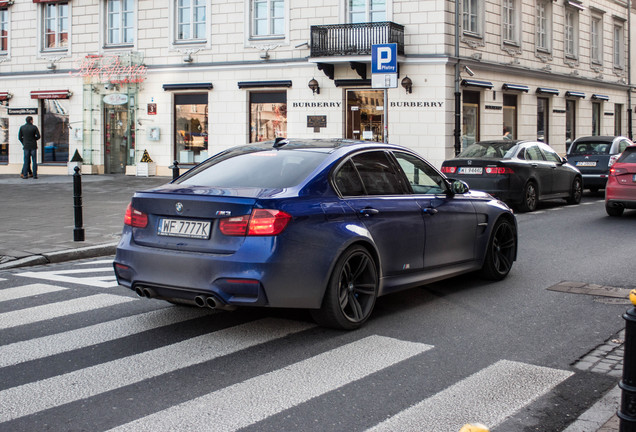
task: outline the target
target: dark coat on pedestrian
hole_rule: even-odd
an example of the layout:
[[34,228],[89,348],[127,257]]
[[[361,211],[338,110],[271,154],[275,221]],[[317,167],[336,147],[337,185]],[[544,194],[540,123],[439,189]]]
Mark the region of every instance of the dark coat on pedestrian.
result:
[[26,123],[20,127],[18,136],[19,140],[22,144],[25,150],[32,150],[37,148],[37,142],[40,138],[40,133],[37,127],[31,123]]

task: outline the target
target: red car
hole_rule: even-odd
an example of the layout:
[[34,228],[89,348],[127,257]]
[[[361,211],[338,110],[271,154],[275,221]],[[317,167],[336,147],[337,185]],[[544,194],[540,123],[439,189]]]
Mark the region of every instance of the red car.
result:
[[611,216],[621,216],[625,209],[636,209],[636,144],[626,148],[619,159],[610,169],[605,192],[606,213]]

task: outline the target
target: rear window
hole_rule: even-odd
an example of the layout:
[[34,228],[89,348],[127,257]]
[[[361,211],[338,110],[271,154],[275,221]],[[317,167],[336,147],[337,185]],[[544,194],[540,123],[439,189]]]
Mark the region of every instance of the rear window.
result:
[[276,150],[272,150],[240,153],[225,153],[211,159],[194,169],[176,182],[179,184],[228,188],[241,187],[275,189],[289,188],[299,184],[327,157],[326,153],[320,152],[284,150]]
[[509,150],[515,146],[515,142],[478,142],[473,144],[472,144],[463,150],[457,157],[462,158],[488,158],[501,159],[507,156],[507,158],[511,157]]
[[634,148],[628,148],[623,152],[621,156],[617,161],[617,162],[630,163],[636,163],[636,147],[632,147]]
[[578,142],[574,144],[570,154],[609,154],[611,146],[611,143],[605,142]]

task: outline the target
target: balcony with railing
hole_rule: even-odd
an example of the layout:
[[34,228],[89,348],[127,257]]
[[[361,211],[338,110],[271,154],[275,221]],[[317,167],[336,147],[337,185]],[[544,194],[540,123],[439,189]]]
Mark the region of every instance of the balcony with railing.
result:
[[311,57],[345,56],[352,55],[370,55],[372,45],[377,44],[397,43],[397,51],[399,55],[404,55],[404,26],[391,22],[364,23],[311,26],[311,34],[310,53]]

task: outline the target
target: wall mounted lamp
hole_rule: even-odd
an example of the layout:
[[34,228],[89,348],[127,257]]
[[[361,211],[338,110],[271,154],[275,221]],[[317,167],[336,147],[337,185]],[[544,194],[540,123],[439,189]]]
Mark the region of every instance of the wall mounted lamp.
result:
[[402,79],[401,84],[401,86],[405,89],[408,94],[412,93],[412,86],[413,84],[411,79],[407,76],[406,76]]
[[313,78],[309,81],[308,86],[311,90],[312,90],[313,94],[320,94],[320,90],[319,83],[314,79],[316,78]]

